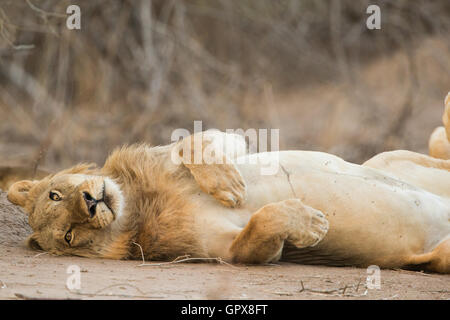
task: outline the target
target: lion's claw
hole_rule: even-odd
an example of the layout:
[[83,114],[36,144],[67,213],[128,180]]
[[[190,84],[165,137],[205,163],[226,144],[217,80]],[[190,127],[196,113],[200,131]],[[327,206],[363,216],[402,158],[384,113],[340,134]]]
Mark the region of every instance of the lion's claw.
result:
[[327,234],[329,227],[329,222],[323,213],[315,209],[305,205],[300,200],[293,199],[285,201],[285,209],[290,210],[293,218],[290,231],[287,240],[299,248],[310,247],[317,245]]
[[246,195],[246,185],[241,175],[237,169],[233,164],[220,164],[218,165],[213,164],[209,165],[202,165],[198,167],[191,168],[191,172],[202,190],[215,198],[222,204],[227,207],[238,207],[245,201]]

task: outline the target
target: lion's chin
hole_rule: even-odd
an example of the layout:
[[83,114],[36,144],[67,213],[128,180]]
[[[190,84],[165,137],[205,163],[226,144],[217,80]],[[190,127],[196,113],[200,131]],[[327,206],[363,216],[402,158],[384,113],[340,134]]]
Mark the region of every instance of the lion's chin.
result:
[[109,225],[115,220],[122,215],[124,204],[124,199],[121,191],[119,185],[109,178],[104,178],[104,184],[103,199],[98,202],[95,215],[89,219],[91,226],[98,229],[103,228]]
[[115,219],[116,218],[113,210],[112,210],[107,206],[105,202],[99,202],[96,209],[96,214],[91,218],[89,218],[89,221],[92,227],[98,229],[103,228],[107,226],[112,223]]
[[120,217],[122,215],[124,206],[124,198],[121,190],[119,185],[110,178],[105,178],[104,182],[105,186],[105,194],[104,205],[113,216],[113,220]]
[[[98,229],[107,227],[109,225],[115,220],[121,216],[124,208],[124,198],[119,185],[111,179],[107,177],[95,177],[91,179],[96,182],[92,184],[97,189],[95,193],[93,187],[87,191],[82,192],[83,201],[86,202],[89,215],[87,222],[89,223],[91,227]],[[90,193],[95,194],[95,198],[92,200]],[[90,197],[86,199],[86,193]],[[94,212],[91,212],[91,208],[94,208]],[[89,209],[89,205],[93,206]],[[88,202],[95,202],[90,204]]]

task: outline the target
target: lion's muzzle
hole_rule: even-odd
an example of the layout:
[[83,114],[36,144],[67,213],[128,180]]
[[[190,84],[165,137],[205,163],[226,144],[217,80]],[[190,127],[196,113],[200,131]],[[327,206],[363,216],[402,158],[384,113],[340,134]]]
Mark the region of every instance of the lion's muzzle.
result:
[[106,183],[100,176],[85,182],[82,186],[80,194],[82,199],[81,201],[84,202],[84,210],[88,216],[88,223],[94,228],[101,228],[105,227],[115,220],[116,217],[114,207],[114,196],[106,191]]
[[87,192],[83,192],[83,198],[85,202],[89,212],[90,218],[92,218],[95,216],[96,210],[97,205],[99,201],[94,198]]

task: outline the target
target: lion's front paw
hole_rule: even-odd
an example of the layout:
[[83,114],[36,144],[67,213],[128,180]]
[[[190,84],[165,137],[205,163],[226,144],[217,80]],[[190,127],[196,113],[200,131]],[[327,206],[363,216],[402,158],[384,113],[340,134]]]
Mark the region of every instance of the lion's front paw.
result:
[[287,240],[299,248],[309,247],[317,245],[325,236],[327,234],[329,227],[329,223],[324,214],[320,211],[305,205],[299,200],[289,200],[285,202],[289,209],[296,213],[291,215],[293,219],[290,228]]
[[241,184],[230,187],[229,185],[225,190],[218,189],[216,192],[214,192],[210,194],[214,197],[225,206],[230,207],[237,207],[241,205],[244,201],[245,200],[246,190],[245,185],[239,185]]
[[203,191],[210,194],[225,206],[230,207],[235,207],[239,206],[244,202],[246,195],[246,185],[240,173],[233,165],[225,164],[219,165],[204,165],[191,171]]

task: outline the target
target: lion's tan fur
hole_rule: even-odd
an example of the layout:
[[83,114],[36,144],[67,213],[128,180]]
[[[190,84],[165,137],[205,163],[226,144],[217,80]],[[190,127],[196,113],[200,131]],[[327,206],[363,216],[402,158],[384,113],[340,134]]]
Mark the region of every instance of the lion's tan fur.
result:
[[[143,145],[119,148],[108,158],[103,169],[102,173],[115,179],[120,185],[124,193],[128,195],[126,202],[126,210],[130,215],[127,223],[133,224],[127,227],[136,233],[130,232],[128,237],[124,236],[117,240],[108,250],[107,257],[127,257],[140,258],[140,248],[130,242],[135,242],[142,247],[146,259],[169,259],[188,253],[202,256],[204,252],[196,239],[195,232],[192,228],[191,204],[184,195],[198,191],[198,187],[194,185],[187,169],[182,167],[167,166],[171,163],[167,157],[166,148],[160,147],[149,152],[149,146]],[[128,253],[123,249],[128,247]]]
[[[150,147],[144,144],[121,147],[110,155],[101,169],[81,165],[47,177],[39,181],[19,181],[10,188],[8,198],[29,212],[29,222],[34,231],[28,242],[30,247],[41,248],[55,253],[118,259],[141,259],[141,249],[146,260],[169,260],[185,254],[195,257],[220,257],[231,262],[264,263],[284,259],[295,262],[340,265],[367,266],[373,264],[388,268],[421,265],[428,270],[449,273],[450,235],[450,160],[441,160],[407,151],[396,151],[379,154],[362,165],[352,164],[327,153],[300,151],[284,151],[249,155],[238,152],[234,162],[222,164],[188,163],[191,153],[180,163],[174,163],[172,156],[179,146],[191,146],[195,135],[168,146]],[[216,141],[231,137],[222,133],[199,135],[203,146],[216,146]],[[279,170],[271,175],[261,175],[262,159],[278,160]],[[217,149],[214,153],[221,159],[228,159],[228,155]],[[91,194],[96,200],[97,207],[91,212]],[[62,196],[55,201],[51,199],[54,191]],[[63,239],[70,235],[68,242]]]

